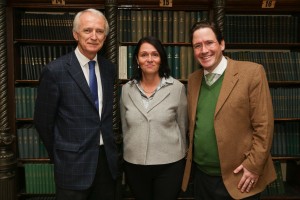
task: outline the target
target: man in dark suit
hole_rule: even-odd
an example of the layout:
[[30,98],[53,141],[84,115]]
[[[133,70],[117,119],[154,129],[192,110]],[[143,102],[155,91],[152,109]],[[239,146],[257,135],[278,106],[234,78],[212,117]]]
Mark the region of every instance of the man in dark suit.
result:
[[[113,132],[112,117],[113,87],[115,75],[115,66],[109,61],[97,54],[102,47],[107,35],[109,31],[109,27],[105,16],[100,12],[94,9],[88,9],[78,13],[74,18],[73,29],[73,35],[78,43],[77,47],[74,51],[55,60],[46,65],[41,75],[36,102],[34,119],[36,128],[47,149],[50,159],[54,164],[54,170],[56,186],[56,198],[59,200],[85,200],[89,199],[106,200],[114,200],[115,180],[119,176],[118,163],[118,153],[116,144],[114,140]],[[89,64],[91,60],[94,64],[95,70],[89,71]],[[94,90],[89,88],[94,84]],[[94,79],[93,83],[89,82]],[[93,73],[94,77],[90,77]]]

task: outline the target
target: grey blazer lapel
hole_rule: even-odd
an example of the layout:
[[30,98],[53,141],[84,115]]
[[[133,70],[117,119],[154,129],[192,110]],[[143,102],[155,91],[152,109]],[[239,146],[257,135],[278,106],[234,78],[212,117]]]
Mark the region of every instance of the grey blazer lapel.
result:
[[147,115],[146,109],[145,108],[142,104],[141,95],[139,91],[136,87],[135,84],[132,88],[131,86],[128,93],[130,98],[132,102],[141,113],[145,116]]
[[172,87],[164,87],[162,88],[158,91],[155,93],[153,100],[150,104],[148,108],[147,112],[149,112],[157,105],[161,102],[168,96],[170,95],[170,88]]
[[158,91],[156,93],[154,96],[154,97],[148,108],[149,109],[145,109],[144,105],[142,104],[141,95],[138,89],[135,88],[136,86],[132,87],[130,87],[129,96],[131,100],[138,110],[145,116],[147,116],[147,112],[148,113],[157,105],[167,97],[170,93],[170,88],[172,87],[166,87],[162,88]]

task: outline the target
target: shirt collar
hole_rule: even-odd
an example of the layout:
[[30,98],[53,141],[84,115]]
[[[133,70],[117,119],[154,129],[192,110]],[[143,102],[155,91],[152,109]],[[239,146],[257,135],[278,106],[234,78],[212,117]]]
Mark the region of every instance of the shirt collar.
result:
[[[224,72],[227,66],[227,60],[223,55],[221,61],[219,64],[212,72],[213,73],[220,75],[222,75]],[[204,69],[204,75],[208,74],[209,73],[208,71]]]
[[[81,67],[85,66],[90,60],[91,59],[89,59],[83,55],[80,51],[78,47],[76,47],[75,52],[75,54],[79,62]],[[97,53],[93,60],[97,62]]]
[[[169,76],[168,78],[163,77],[161,80],[160,86],[158,87],[162,87],[170,84],[173,84],[174,80],[173,77]],[[139,82],[138,81],[134,79],[135,80],[133,80],[136,85],[138,85]]]

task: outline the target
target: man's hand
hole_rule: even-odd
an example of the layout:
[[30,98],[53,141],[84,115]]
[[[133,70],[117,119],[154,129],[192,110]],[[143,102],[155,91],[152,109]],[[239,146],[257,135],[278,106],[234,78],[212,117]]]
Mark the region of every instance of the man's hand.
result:
[[242,165],[238,166],[233,172],[236,174],[242,171],[243,171],[243,175],[238,185],[238,188],[242,193],[246,191],[246,192],[250,192],[251,189],[254,188],[259,178],[259,175],[256,174],[249,171]]

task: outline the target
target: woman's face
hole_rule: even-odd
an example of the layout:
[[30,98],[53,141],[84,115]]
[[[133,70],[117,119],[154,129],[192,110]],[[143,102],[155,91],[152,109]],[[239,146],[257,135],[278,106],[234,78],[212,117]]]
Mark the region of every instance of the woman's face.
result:
[[143,43],[140,47],[137,57],[137,61],[142,71],[143,75],[148,75],[153,74],[151,75],[157,74],[158,76],[159,72],[159,69],[161,61],[160,55],[159,53],[154,46],[148,43]]

